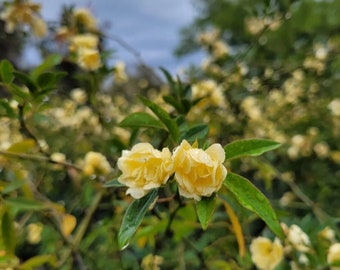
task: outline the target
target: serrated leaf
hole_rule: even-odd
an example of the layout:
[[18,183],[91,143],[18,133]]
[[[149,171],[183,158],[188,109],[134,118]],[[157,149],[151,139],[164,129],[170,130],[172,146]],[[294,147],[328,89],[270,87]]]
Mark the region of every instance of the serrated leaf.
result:
[[1,225],[1,231],[2,241],[6,249],[6,253],[13,254],[14,254],[15,246],[15,235],[13,219],[8,211],[5,211],[2,216]]
[[30,210],[35,211],[44,209],[48,208],[48,205],[36,200],[24,198],[18,197],[20,198],[6,198],[4,203],[10,207],[16,208],[16,210]]
[[140,100],[142,101],[144,105],[151,109],[159,119],[167,128],[172,138],[175,142],[177,142],[179,138],[179,129],[175,120],[171,118],[171,116],[166,111],[156,104],[149,100],[141,96],[140,95]]
[[13,66],[9,61],[5,59],[6,60],[2,60],[0,64],[0,75],[3,82],[7,84],[7,83],[11,83],[14,79],[13,71],[15,70]]
[[213,215],[215,207],[216,201],[216,197],[217,196],[213,195],[209,197],[202,197],[201,200],[196,203],[196,209],[198,217],[198,218],[203,229],[204,230],[206,229]]
[[143,112],[137,112],[129,115],[119,123],[120,126],[126,128],[126,127],[131,128],[141,128],[146,127],[159,128],[163,129],[164,127],[162,123],[151,115],[147,113]]
[[53,267],[57,267],[57,259],[55,255],[38,255],[27,260],[21,264],[19,269],[22,270],[32,270],[37,269],[37,267],[41,266],[46,263]]
[[21,141],[13,144],[7,149],[8,152],[19,153],[26,153],[32,151],[36,145],[35,141],[32,139],[25,139]]
[[226,155],[226,160],[228,160],[238,158],[244,156],[257,156],[262,154],[265,152],[278,148],[281,144],[277,142],[271,140],[261,139],[246,139],[244,140],[238,140],[226,145],[224,148]]
[[16,71],[13,72],[13,73],[18,80],[20,80],[21,83],[27,86],[27,87],[32,94],[36,93],[38,90],[38,88],[34,81],[26,74],[22,72]]
[[113,179],[111,180],[110,180],[104,184],[103,183],[103,187],[107,188],[110,187],[125,187],[125,185],[121,184],[117,179]]
[[257,214],[277,236],[283,239],[284,235],[278,219],[275,212],[272,207],[268,199],[247,179],[239,175],[229,172],[224,182],[229,191],[233,193],[239,202],[242,206]]
[[209,127],[205,124],[199,124],[192,127],[181,135],[180,140],[181,142],[184,138],[185,139],[190,142],[192,142],[196,140],[204,139],[207,135],[209,131]]
[[158,193],[158,189],[152,189],[148,194],[141,198],[133,201],[127,209],[124,215],[122,223],[118,235],[118,245],[120,249],[124,249],[128,245],[129,241],[136,231],[141,223],[149,207],[154,201],[157,197]]

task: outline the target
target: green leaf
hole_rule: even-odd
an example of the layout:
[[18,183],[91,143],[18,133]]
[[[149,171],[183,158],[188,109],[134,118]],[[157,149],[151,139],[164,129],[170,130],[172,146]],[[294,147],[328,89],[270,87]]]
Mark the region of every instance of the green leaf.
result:
[[3,182],[5,183],[4,188],[1,192],[3,194],[7,194],[22,187],[25,183],[25,182],[20,179],[16,178],[15,178],[10,182]]
[[36,93],[38,90],[38,88],[34,81],[26,74],[18,71],[14,71],[13,73],[18,80],[20,80],[20,82],[27,86],[27,87],[32,94]]
[[162,123],[151,115],[147,113],[143,112],[137,112],[129,115],[119,123],[120,126],[126,128],[126,127],[133,128],[139,128],[148,127],[155,128],[159,128],[163,129],[164,127]]
[[125,185],[121,183],[116,179],[111,179],[113,180],[110,180],[104,184],[103,183],[103,187],[107,188],[110,187],[126,187]]
[[13,84],[9,84],[11,85],[7,85],[7,87],[8,91],[12,94],[14,99],[15,99],[20,103],[21,103],[28,100],[30,98],[30,94],[29,93],[24,91],[23,88],[18,86],[19,85]]
[[50,87],[50,86],[54,85],[55,81],[55,77],[54,73],[50,72],[46,72],[41,74],[40,74],[37,79],[37,83],[39,87],[44,88]]
[[179,113],[183,113],[184,111],[182,104],[173,96],[168,95],[164,95],[166,96],[163,96],[163,100],[167,103],[174,107]]
[[158,189],[153,189],[146,195],[140,199],[133,201],[127,209],[123,218],[123,221],[118,234],[118,245],[120,249],[124,249],[128,244],[130,239],[136,231],[143,219],[149,207],[154,201],[158,194]]
[[6,252],[10,254],[14,254],[15,246],[15,242],[16,238],[15,234],[14,225],[13,219],[8,211],[5,211],[2,216],[1,225],[1,231],[2,241],[6,249]]
[[5,204],[6,204],[10,207],[16,208],[16,210],[29,210],[33,211],[40,210],[48,208],[48,205],[36,200],[24,198],[6,198],[5,200]]
[[20,270],[33,270],[38,268],[36,267],[42,266],[42,265],[47,263],[51,266],[53,267],[57,267],[57,259],[55,255],[40,255],[33,257],[24,262],[20,265]]
[[49,56],[41,63],[41,64],[34,69],[31,73],[32,78],[37,79],[39,75],[53,67],[59,64],[62,60],[62,56],[57,54],[53,54]]
[[12,107],[10,106],[8,101],[4,99],[2,101],[0,98],[0,117],[2,116],[6,116],[10,118],[15,118],[17,117],[16,113]]
[[209,131],[209,129],[207,125],[205,124],[199,124],[192,127],[181,135],[180,140],[181,142],[184,138],[185,139],[190,142],[194,142],[197,138],[197,140],[204,139],[207,135]]
[[172,138],[175,142],[178,142],[179,136],[179,129],[175,120],[171,118],[171,117],[166,111],[156,104],[149,100],[141,96],[138,98],[140,98],[144,105],[151,109],[159,119],[167,128]]
[[268,226],[274,233],[282,239],[284,238],[284,235],[278,219],[275,212],[271,206],[269,200],[247,179],[239,175],[229,172],[228,173],[224,183],[229,190],[229,191],[233,193],[239,202],[242,206],[257,214]]
[[256,156],[260,155],[265,152],[278,148],[281,144],[274,141],[263,139],[247,139],[243,140],[238,140],[226,145],[224,148],[226,155],[226,160],[228,160],[238,158],[244,156]]
[[209,197],[202,197],[201,200],[196,203],[196,208],[199,221],[200,221],[201,225],[204,230],[206,229],[211,218],[213,214],[215,207],[216,201],[216,197],[217,196],[213,195]]
[[179,96],[180,95],[179,90],[177,86],[175,81],[173,79],[170,73],[165,69],[161,67],[162,68],[160,68],[166,78],[171,90],[173,91],[175,95]]
[[1,78],[4,83],[11,83],[14,79],[13,71],[15,70],[12,64],[7,60],[2,60],[0,64],[0,72]]
[[5,151],[16,153],[27,153],[33,150],[36,145],[35,141],[32,139],[25,139],[21,141],[13,144]]

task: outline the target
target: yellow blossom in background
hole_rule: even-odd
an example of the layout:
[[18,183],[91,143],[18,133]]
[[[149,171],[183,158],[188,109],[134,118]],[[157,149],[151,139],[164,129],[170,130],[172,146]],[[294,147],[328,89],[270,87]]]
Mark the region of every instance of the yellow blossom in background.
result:
[[95,18],[89,10],[85,8],[76,8],[73,13],[73,17],[75,21],[75,24],[78,25],[82,26],[91,31],[97,30],[97,22]]
[[329,156],[330,152],[330,148],[327,142],[322,141],[314,145],[313,149],[315,153],[316,153],[319,158],[327,158]]
[[53,153],[52,153],[50,157],[51,160],[55,162],[65,162],[66,158],[65,154],[57,152]]
[[319,232],[319,236],[323,238],[329,240],[327,241],[334,242],[336,238],[336,236],[335,231],[328,226],[327,225],[324,229]]
[[204,98],[196,105],[200,108],[205,108],[209,106],[224,107],[225,105],[222,87],[218,85],[217,84],[214,80],[205,80],[203,81],[202,81],[192,85],[192,93],[193,99],[195,99]]
[[85,91],[83,89],[79,88],[76,88],[71,91],[70,95],[73,101],[74,100],[77,104],[81,105],[85,104],[87,100],[87,95]]
[[98,47],[99,41],[98,36],[97,36],[93,34],[78,34],[80,35],[76,35],[71,39],[70,50],[70,51],[75,52],[79,50],[80,49],[97,49]]
[[111,167],[105,156],[100,153],[91,151],[85,155],[84,161],[83,170],[84,175],[89,176],[96,174],[102,175],[106,175],[110,173],[111,169]]
[[47,26],[45,22],[40,18],[40,11],[41,7],[40,4],[34,3],[27,1],[16,1],[5,7],[5,8],[0,14],[0,19],[4,20],[6,24],[5,27],[5,31],[8,33],[13,33],[16,28],[21,25],[27,25],[31,28],[34,35],[41,38],[45,36],[47,32]]
[[76,217],[70,214],[64,213],[66,214],[62,214],[61,219],[61,223],[60,225],[62,234],[67,237],[68,236],[71,234],[75,227],[76,227],[77,221]]
[[224,42],[221,40],[219,40],[212,44],[212,53],[215,58],[220,58],[229,55],[230,51],[230,49],[228,45]]
[[173,171],[173,166],[171,158],[171,151],[167,148],[163,148],[161,152],[148,143],[138,143],[130,150],[123,150],[122,155],[118,160],[117,164],[119,169],[122,171],[122,175],[117,180],[128,187],[128,188],[126,193],[137,199],[143,197],[146,193],[152,189],[157,188],[166,183]]
[[69,28],[65,26],[62,26],[56,30],[55,36],[57,41],[60,42],[68,41],[73,36],[73,32]]
[[197,41],[201,44],[207,46],[211,45],[212,44],[220,37],[221,33],[219,29],[215,28],[215,29],[202,33],[200,33],[197,37]]
[[101,67],[102,63],[101,62],[101,58],[98,50],[96,49],[90,49],[84,48],[79,50],[78,49],[77,61],[78,65],[82,68],[89,71],[93,71],[96,70]]
[[[57,163],[65,162],[66,161],[66,157],[65,154],[57,152],[53,153],[52,153],[50,157],[50,160]],[[58,164],[54,164],[53,167],[53,169],[57,170],[61,170],[63,167],[62,165]]]
[[45,22],[40,18],[36,18],[32,21],[31,26],[33,34],[37,37],[40,38],[44,37],[47,33],[47,26]]
[[298,225],[294,224],[293,224],[289,227],[288,227],[284,224],[282,224],[283,229],[287,237],[288,244],[289,244],[295,249],[298,251],[303,252],[309,252],[311,244],[310,240],[308,236]]
[[39,223],[32,223],[27,226],[27,241],[31,244],[38,244],[41,240],[41,233],[43,229],[43,224]]
[[119,84],[126,82],[128,79],[128,77],[125,70],[125,63],[121,61],[119,61],[115,64],[114,73],[115,81],[118,85]]
[[273,242],[269,239],[264,237],[258,237],[253,240],[250,246],[251,258],[256,267],[261,270],[272,270],[282,261],[283,257],[283,248],[280,240],[276,238]]
[[[330,246],[330,247],[327,254],[327,260],[328,264],[332,265],[333,264],[337,263],[338,265],[340,262],[340,243],[335,243]],[[340,266],[331,266],[330,269],[333,270],[340,270]]]
[[219,190],[227,174],[227,170],[224,166],[223,163],[225,159],[225,154],[224,150],[220,144],[214,144],[205,150],[193,147],[184,139],[181,144],[174,150],[173,157],[174,168],[175,174],[175,178],[178,184],[179,194],[187,198],[193,198],[196,200],[200,200],[202,196],[208,197]]
[[159,270],[161,269],[160,266],[163,262],[164,261],[163,257],[156,255],[148,254],[148,255],[144,257],[142,261],[141,266],[143,270]]
[[340,116],[340,98],[336,98],[334,99],[328,104],[328,108],[334,116]]

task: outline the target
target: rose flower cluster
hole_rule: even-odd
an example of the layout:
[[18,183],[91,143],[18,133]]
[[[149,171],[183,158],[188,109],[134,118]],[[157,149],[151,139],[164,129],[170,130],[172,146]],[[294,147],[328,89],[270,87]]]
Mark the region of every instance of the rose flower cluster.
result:
[[219,144],[213,144],[205,150],[198,148],[195,142],[192,146],[184,139],[179,146],[175,148],[172,154],[168,148],[163,148],[162,151],[155,149],[150,143],[138,143],[130,150],[123,150],[122,155],[118,160],[117,166],[123,172],[118,179],[119,182],[127,186],[128,188],[126,193],[137,199],[142,197],[148,193],[151,189],[157,188],[165,184],[173,174],[178,186],[179,194],[184,197],[188,198],[192,198],[198,201],[203,197],[208,197],[219,190],[227,174],[227,170],[223,164],[225,157],[225,153],[223,147]]

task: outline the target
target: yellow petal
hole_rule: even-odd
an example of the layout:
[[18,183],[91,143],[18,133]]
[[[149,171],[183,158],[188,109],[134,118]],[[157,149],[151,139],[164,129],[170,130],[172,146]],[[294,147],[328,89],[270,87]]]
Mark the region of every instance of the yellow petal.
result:
[[61,230],[64,236],[66,236],[66,237],[70,235],[74,229],[77,223],[77,221],[75,217],[73,215],[69,214],[64,214],[62,217],[61,226]]

